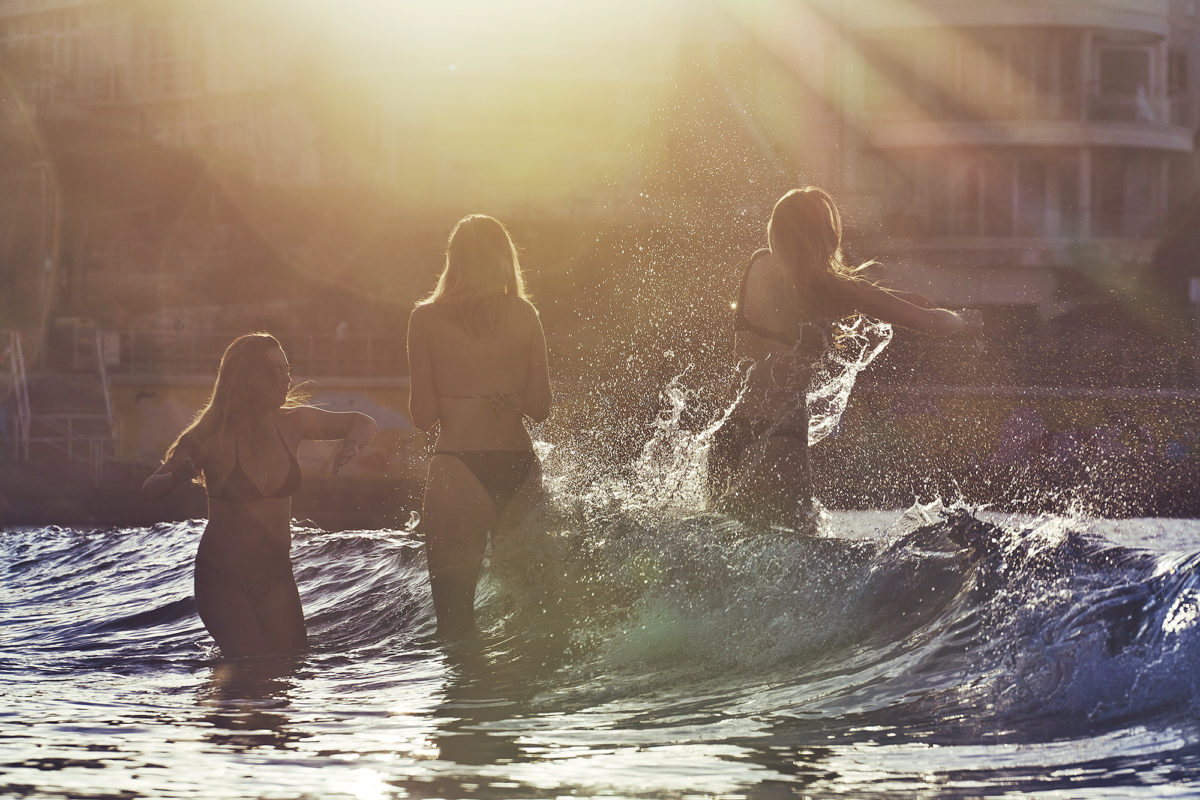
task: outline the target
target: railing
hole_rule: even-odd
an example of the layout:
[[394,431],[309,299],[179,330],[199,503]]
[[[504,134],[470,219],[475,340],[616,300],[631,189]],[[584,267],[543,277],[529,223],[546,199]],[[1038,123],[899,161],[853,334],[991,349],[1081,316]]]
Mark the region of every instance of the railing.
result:
[[1089,121],[1163,123],[1166,116],[1161,111],[1161,104],[1157,98],[1151,98],[1147,95],[1094,95],[1088,98],[1087,108]]
[[[382,377],[407,375],[406,340],[404,336],[369,335],[353,336],[340,340],[333,336],[297,335],[280,337],[295,375],[316,377],[337,376],[361,376]],[[128,331],[120,334],[119,352],[108,362],[112,372],[163,374],[215,375],[223,352],[237,334],[226,333],[191,332]]]
[[958,387],[1026,387],[1087,389],[1193,391],[1200,387],[1200,364],[1190,338],[1173,345],[1141,344],[1134,346],[1084,344],[1069,340],[975,342],[959,340],[905,337],[892,343],[878,365],[863,375],[869,383],[877,382],[885,384],[912,383]]
[[98,483],[102,477],[109,450],[115,441],[111,432],[111,419],[105,415],[93,414],[39,414],[31,418],[30,434],[26,441],[26,461],[30,460],[29,451],[35,448],[35,452],[44,448],[65,457],[67,461],[80,461],[88,464],[93,482]]
[[[1027,333],[985,333],[984,342],[931,338],[898,337],[869,375],[890,381],[911,374],[921,375],[921,382],[963,386],[1049,386],[1192,389],[1200,385],[1200,365],[1190,331],[1181,334],[1179,343],[1151,342],[1143,334],[1132,332],[1116,339],[1080,328],[1074,332],[1056,333],[1035,324]],[[119,353],[109,347],[101,376],[103,382],[115,374],[215,376],[222,351],[234,337],[227,333],[121,332]],[[354,336],[340,342],[332,336],[282,336],[282,341],[297,377],[402,377],[408,375],[404,336]],[[556,339],[551,337],[552,353]]]
[[107,424],[111,440],[115,441],[117,437],[116,425],[112,407],[110,387],[106,364],[107,358],[104,343],[104,332],[96,329],[95,336],[95,343],[97,362],[105,407]]
[[[8,360],[13,394],[16,400],[16,426],[15,447],[6,457],[25,462],[45,459],[59,461],[64,457],[69,462],[83,462],[88,465],[93,482],[98,483],[103,475],[104,467],[116,440],[116,424],[112,404],[106,361],[105,332],[87,327],[88,336],[79,337],[82,327],[72,332],[71,368],[93,370],[99,379],[104,413],[93,413],[99,403],[91,385],[83,387],[77,378],[70,378],[56,390],[53,381],[62,379],[53,373],[36,375],[38,382],[51,380],[50,389],[60,395],[51,406],[76,406],[73,410],[35,413],[30,400],[30,377],[26,371],[21,334],[16,331],[9,332],[9,345],[4,354]],[[79,349],[78,344],[81,338],[91,343],[91,352]]]
[[9,346],[6,352],[10,366],[11,383],[17,404],[17,419],[16,454],[18,458],[29,459],[29,443],[31,414],[26,371],[22,343],[22,334],[18,331],[12,329],[9,333]]

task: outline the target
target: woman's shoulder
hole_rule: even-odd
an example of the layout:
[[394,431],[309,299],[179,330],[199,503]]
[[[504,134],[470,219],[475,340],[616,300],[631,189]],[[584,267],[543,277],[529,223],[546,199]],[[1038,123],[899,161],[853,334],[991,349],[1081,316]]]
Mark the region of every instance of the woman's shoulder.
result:
[[539,314],[535,306],[526,298],[513,295],[502,295],[498,302],[499,314],[496,321],[506,326],[516,325],[520,330],[539,324],[540,320]]
[[410,313],[409,319],[410,325],[417,324],[427,324],[430,319],[437,313],[435,303],[431,301],[425,301],[415,305]]
[[768,278],[776,281],[787,274],[786,265],[780,257],[767,248],[764,248],[756,251],[751,257],[746,268],[748,278]]
[[185,456],[192,459],[197,465],[202,465],[209,461],[220,449],[216,433],[210,427],[204,428],[195,426],[181,434],[174,447],[173,453],[177,456]]
[[775,254],[765,248],[754,253],[747,267],[744,283],[746,291],[752,294],[768,294],[778,300],[777,295],[782,291],[787,282],[788,274],[784,262]]
[[761,248],[753,252],[750,258],[747,265],[751,267],[757,264],[769,262],[775,264],[779,262],[778,257],[768,248]]
[[[829,291],[830,296],[834,301],[852,306],[866,297],[870,297],[884,291],[878,284],[864,276],[853,273],[842,273],[830,275]],[[846,313],[851,313],[855,310],[851,308]]]
[[181,434],[178,440],[178,447],[184,447],[199,451],[207,449],[214,437],[214,425],[206,425],[202,422],[192,426]]
[[515,313],[526,319],[535,320],[540,318],[536,307],[529,299],[522,297],[511,297],[511,306],[515,309]]
[[448,312],[447,302],[435,300],[416,305],[410,314],[409,327],[410,335],[415,334],[428,337],[432,336],[436,338],[444,335],[447,328],[456,324],[455,316]]
[[331,412],[326,409],[305,403],[298,403],[294,405],[284,406],[274,411],[273,419],[277,430],[290,442],[290,446],[294,447],[298,440],[311,437],[312,433],[320,423],[322,418]]

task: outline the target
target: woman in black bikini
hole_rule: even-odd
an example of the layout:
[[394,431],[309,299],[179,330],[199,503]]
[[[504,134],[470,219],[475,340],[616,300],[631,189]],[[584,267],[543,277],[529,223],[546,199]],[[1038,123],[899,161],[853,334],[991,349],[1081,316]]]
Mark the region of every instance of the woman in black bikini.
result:
[[508,231],[495,218],[473,214],[459,221],[449,237],[444,268],[434,292],[414,308],[409,321],[410,414],[415,424],[426,431],[441,423],[424,497],[422,525],[427,530],[427,556],[439,634],[456,637],[474,633],[474,596],[489,530],[501,528],[519,518],[541,491],[541,469],[523,419],[540,422],[550,414],[551,396],[545,337],[537,311],[525,294],[519,260]]
[[811,475],[809,465],[807,392],[815,363],[832,343],[834,322],[857,313],[922,332],[952,334],[979,327],[978,315],[939,308],[921,296],[879,287],[858,275],[872,261],[854,268],[844,262],[841,249],[842,220],[831,196],[812,186],[787,192],[775,205],[767,226],[768,248],[757,251],[751,258],[743,277],[734,317],[736,356],[750,366],[745,392],[729,420],[717,431],[709,456],[709,491],[720,509],[754,522],[792,527],[803,526],[811,509]]
[[300,652],[307,643],[306,627],[290,558],[291,498],[302,481],[295,450],[302,439],[343,439],[333,461],[334,474],[371,440],[378,429],[372,417],[356,412],[331,412],[300,403],[290,387],[290,366],[278,341],[267,333],[241,335],[228,346],[222,358],[211,397],[194,422],[171,444],[162,466],[144,481],[142,499],[156,501],[192,479],[207,488],[209,518],[197,552],[194,586],[199,615],[226,658]]

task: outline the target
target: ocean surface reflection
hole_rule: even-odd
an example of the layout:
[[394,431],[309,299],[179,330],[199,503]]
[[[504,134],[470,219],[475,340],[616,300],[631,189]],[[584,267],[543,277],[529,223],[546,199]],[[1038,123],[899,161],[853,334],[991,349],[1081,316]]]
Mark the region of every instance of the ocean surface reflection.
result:
[[495,557],[479,596],[483,637],[474,645],[449,647],[435,640],[420,541],[407,531],[298,532],[296,557],[314,648],[297,661],[219,662],[190,604],[190,576],[179,555],[194,547],[202,522],[89,532],[52,528],[7,531],[0,539],[0,674],[5,702],[0,710],[0,794],[13,797],[366,798],[419,797],[678,797],[887,796],[968,797],[1037,792],[1063,797],[1158,796],[1195,792],[1200,781],[1200,736],[1196,724],[1200,523],[1193,520],[1024,519],[915,508],[906,512],[834,513],[821,538],[734,530],[728,521],[703,516],[654,524],[610,514],[605,528],[573,526],[570,517]]

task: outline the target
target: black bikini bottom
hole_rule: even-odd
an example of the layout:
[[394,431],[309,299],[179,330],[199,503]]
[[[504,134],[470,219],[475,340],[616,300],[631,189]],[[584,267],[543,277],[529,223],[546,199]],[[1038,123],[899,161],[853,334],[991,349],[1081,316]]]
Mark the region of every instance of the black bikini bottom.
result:
[[491,497],[498,512],[504,509],[511,501],[537,463],[537,457],[532,450],[491,450],[445,451],[438,450],[435,455],[451,456],[464,464]]

